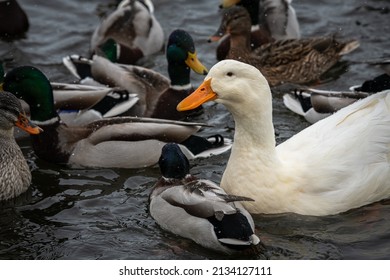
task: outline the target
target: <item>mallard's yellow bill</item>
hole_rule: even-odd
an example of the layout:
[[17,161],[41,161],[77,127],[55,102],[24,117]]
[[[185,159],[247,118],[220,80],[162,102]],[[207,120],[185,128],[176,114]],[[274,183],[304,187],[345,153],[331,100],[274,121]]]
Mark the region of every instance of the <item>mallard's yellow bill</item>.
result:
[[193,53],[188,52],[188,55],[186,60],[185,61],[186,64],[193,70],[197,73],[203,75],[207,75],[208,71],[206,67],[201,63],[197,57],[196,53],[197,52]]
[[211,78],[205,81],[191,94],[180,102],[177,106],[177,110],[180,111],[184,111],[194,109],[198,107],[204,103],[208,101],[214,100],[217,98],[217,94],[212,90],[211,85]]
[[38,134],[43,131],[41,128],[30,122],[30,121],[26,116],[24,113],[21,113],[18,118],[18,120],[15,124],[16,126],[30,134]]

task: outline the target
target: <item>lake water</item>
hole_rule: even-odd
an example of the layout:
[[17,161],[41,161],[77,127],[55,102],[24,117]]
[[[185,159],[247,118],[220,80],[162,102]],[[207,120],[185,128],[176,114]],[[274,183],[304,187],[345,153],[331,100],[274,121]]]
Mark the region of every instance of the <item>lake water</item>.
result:
[[[264,244],[263,252],[227,257],[203,248],[189,240],[183,239],[161,230],[148,213],[148,197],[151,187],[160,174],[157,167],[134,170],[112,169],[73,169],[46,163],[36,158],[28,140],[20,143],[32,169],[33,181],[29,191],[14,201],[0,205],[0,259],[223,259],[227,258],[240,259],[390,259],[390,200],[383,201],[338,215],[319,217],[304,216],[292,214],[268,215],[255,215],[256,230]],[[108,1],[63,1],[19,0],[29,17],[31,25],[26,38],[8,43],[0,41],[0,55],[13,58],[12,62],[5,64],[8,69],[18,65],[34,65],[43,70],[52,81],[73,82],[72,78],[61,62],[62,57],[73,53],[87,55],[90,37],[99,20],[99,15],[109,12],[113,4]],[[354,0],[344,1],[329,0],[325,1],[295,0],[294,4],[300,23],[302,36],[319,36],[337,32],[341,37],[358,39],[362,42],[359,49],[345,57],[343,61],[356,61],[390,55],[389,24],[390,2],[377,0],[363,1]],[[208,36],[214,33],[219,24],[218,1],[155,0],[155,14],[162,25],[167,37],[172,30],[179,27],[187,30],[194,38],[199,58],[209,69],[215,62],[215,45],[207,43]],[[280,91],[274,93],[274,122],[278,144],[308,126],[304,119],[291,113],[283,105]],[[202,135],[219,133],[227,137],[233,137],[234,124],[230,115],[222,105],[207,104],[205,114],[198,119],[216,126],[202,130]],[[344,89],[381,73],[380,69],[362,64],[349,64],[347,71],[321,88]],[[228,159],[229,153],[211,158],[194,161],[192,171],[196,175],[219,182]],[[167,75],[165,56],[161,53],[150,58],[145,64]],[[192,74],[193,85],[198,85],[203,77]]]

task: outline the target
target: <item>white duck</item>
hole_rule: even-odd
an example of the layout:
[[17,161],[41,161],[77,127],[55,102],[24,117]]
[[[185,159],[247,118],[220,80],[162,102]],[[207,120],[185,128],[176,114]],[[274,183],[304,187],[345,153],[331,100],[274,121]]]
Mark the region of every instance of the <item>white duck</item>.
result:
[[259,244],[260,240],[255,234],[254,223],[250,215],[238,201],[247,201],[252,199],[244,197],[226,194],[224,190],[214,183],[208,180],[199,179],[190,174],[190,166],[188,160],[177,144],[173,143],[164,144],[159,162],[162,177],[156,182],[150,195],[150,214],[161,227],[166,230],[183,237],[188,238],[207,248],[230,254]]
[[385,91],[358,101],[340,110],[329,117],[310,126],[281,144],[275,147],[274,129],[272,121],[272,96],[268,83],[262,74],[255,68],[246,64],[232,60],[224,60],[215,65],[210,71],[204,82],[197,90],[178,105],[178,110],[186,110],[194,108],[207,101],[213,100],[224,105],[232,113],[236,125],[232,152],[221,182],[221,187],[226,191],[253,198],[255,202],[245,202],[244,206],[252,213],[272,213],[293,212],[306,215],[327,215],[339,213],[390,197],[390,91]]

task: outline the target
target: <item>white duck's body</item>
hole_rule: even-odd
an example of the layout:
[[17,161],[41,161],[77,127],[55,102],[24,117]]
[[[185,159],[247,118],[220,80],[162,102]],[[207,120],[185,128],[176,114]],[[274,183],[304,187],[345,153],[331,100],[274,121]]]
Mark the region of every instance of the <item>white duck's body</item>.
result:
[[[244,202],[250,213],[273,213],[292,212],[308,215],[327,215],[339,213],[390,197],[390,91],[379,93],[358,101],[305,129],[281,144],[275,147],[274,129],[272,121],[272,97],[267,81],[254,67],[245,64],[227,59],[214,66],[203,85],[209,83],[216,102],[223,103],[234,116],[236,127],[232,151],[220,185],[227,191],[253,198],[255,202]],[[185,109],[187,105],[183,101],[177,108]]]

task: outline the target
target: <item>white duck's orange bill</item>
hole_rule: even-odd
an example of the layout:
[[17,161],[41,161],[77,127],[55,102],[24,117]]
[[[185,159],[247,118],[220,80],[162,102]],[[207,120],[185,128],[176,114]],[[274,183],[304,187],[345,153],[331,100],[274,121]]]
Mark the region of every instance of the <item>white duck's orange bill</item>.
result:
[[184,111],[194,109],[198,107],[204,103],[209,101],[214,100],[217,98],[217,94],[212,90],[211,85],[211,78],[205,81],[192,93],[187,97],[180,102],[177,106],[177,110],[180,111]]

